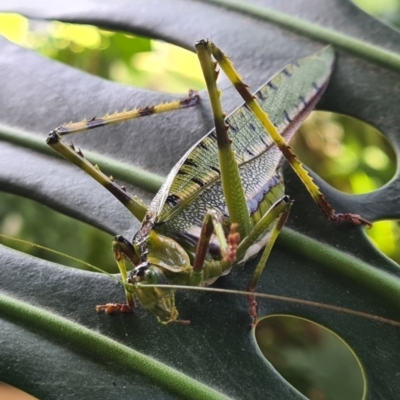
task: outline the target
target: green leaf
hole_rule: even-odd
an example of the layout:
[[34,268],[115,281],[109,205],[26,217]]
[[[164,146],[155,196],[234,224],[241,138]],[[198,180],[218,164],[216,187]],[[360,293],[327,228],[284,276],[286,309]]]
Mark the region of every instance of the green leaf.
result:
[[[192,321],[190,326],[175,325],[163,326],[140,308],[132,315],[105,316],[94,312],[95,305],[111,301],[123,301],[123,289],[107,276],[65,268],[0,247],[0,288],[0,379],[44,399],[77,398],[209,398],[214,390],[233,398],[252,398],[303,399],[261,356],[251,332],[246,298],[218,294],[178,292],[177,302],[181,317]],[[396,148],[400,146],[398,102],[398,84],[399,34],[363,13],[347,1],[309,1],[306,8],[299,2],[277,2],[269,6],[287,17],[282,21],[265,8],[234,9],[238,2],[224,2],[225,9],[209,2],[182,0],[150,0],[131,2],[70,1],[64,4],[4,0],[0,6],[0,11],[18,11],[30,17],[92,24],[155,37],[192,49],[196,40],[209,37],[231,57],[246,83],[255,89],[290,62],[316,51],[335,39],[325,28],[340,34],[345,43],[365,43],[370,50],[367,57],[355,46],[336,44],[338,59],[331,83],[319,107],[325,109],[354,116],[374,125],[384,133]],[[0,62],[0,132],[0,189],[31,198],[109,232],[132,236],[139,225],[118,202],[75,167],[40,150],[23,137],[19,141],[7,139],[6,134],[18,135],[21,130],[44,140],[47,132],[64,122],[97,116],[116,110],[159,103],[179,96],[147,91],[109,82],[39,56],[0,38],[1,57]],[[288,193],[295,201],[288,226],[273,251],[258,291],[331,304],[394,319],[399,315],[399,267],[373,249],[360,227],[330,224],[326,221],[292,172],[285,168],[285,180]],[[164,176],[186,149],[213,126],[206,96],[203,92],[201,106],[167,115],[159,115],[75,136],[74,144],[126,165]],[[398,378],[399,328],[359,317],[299,304],[260,300],[259,315],[286,313],[311,319],[335,331],[351,345],[363,365],[367,381],[367,399],[395,398],[400,389]],[[358,213],[370,220],[400,217],[398,203],[400,188],[398,175],[379,191],[360,196],[343,195],[316,178],[323,191],[338,211]],[[244,289],[249,281],[254,262],[217,281],[220,287]],[[238,96],[222,77],[224,109],[230,111],[241,102]],[[153,196],[136,187],[125,177],[131,190],[148,201]],[[309,35],[310,23],[317,34]],[[198,385],[190,377],[208,386]],[[147,357],[137,356],[134,349]],[[267,1],[258,1],[259,8]]]

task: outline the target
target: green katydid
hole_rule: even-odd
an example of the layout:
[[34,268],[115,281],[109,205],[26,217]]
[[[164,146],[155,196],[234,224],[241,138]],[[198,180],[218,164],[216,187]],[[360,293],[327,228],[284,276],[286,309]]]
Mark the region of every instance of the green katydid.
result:
[[[156,196],[148,207],[87,161],[80,150],[66,144],[62,139],[64,135],[156,113],[194,106],[198,100],[198,94],[192,93],[184,100],[105,116],[87,121],[63,125],[50,132],[47,143],[59,153],[92,176],[126,206],[137,219],[142,220],[142,225],[131,242],[121,236],[116,236],[113,242],[114,255],[125,284],[127,304],[108,303],[97,307],[97,311],[116,312],[131,312],[135,306],[134,297],[162,323],[180,322],[174,296],[175,290],[166,285],[204,286],[213,282],[233,267],[244,263],[264,249],[249,286],[249,291],[254,291],[275,241],[288,216],[292,202],[284,193],[284,185],[281,172],[282,156],[287,159],[327,218],[337,222],[349,222],[357,225],[370,223],[358,215],[336,213],[287,144],[303,120],[318,102],[327,86],[334,62],[334,52],[331,47],[297,61],[283,70],[253,95],[248,90],[225,55],[210,41],[198,41],[196,48],[206,82],[214,116],[215,128],[189,149],[172,169]],[[226,118],[222,110],[216,84],[217,62],[246,102]],[[249,296],[250,312],[255,323],[257,318],[255,296]],[[126,260],[133,264],[133,269],[127,273]]]

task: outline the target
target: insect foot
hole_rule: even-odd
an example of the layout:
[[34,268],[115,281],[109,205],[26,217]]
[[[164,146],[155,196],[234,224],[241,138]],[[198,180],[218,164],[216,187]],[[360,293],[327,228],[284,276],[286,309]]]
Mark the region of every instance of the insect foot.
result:
[[100,312],[104,311],[106,314],[123,313],[129,313],[133,312],[132,308],[127,304],[113,303],[108,303],[104,305],[100,305],[96,306],[96,312]]
[[359,215],[358,214],[346,213],[345,214],[341,213],[337,213],[332,217],[332,221],[335,222],[345,222],[350,223],[356,226],[362,225],[366,225],[370,228],[372,227],[372,223],[369,221],[363,218]]
[[256,299],[254,295],[249,295],[248,297],[247,295],[249,306],[249,313],[252,320],[251,325],[252,328],[256,326],[258,321],[257,310],[257,304],[258,306]]

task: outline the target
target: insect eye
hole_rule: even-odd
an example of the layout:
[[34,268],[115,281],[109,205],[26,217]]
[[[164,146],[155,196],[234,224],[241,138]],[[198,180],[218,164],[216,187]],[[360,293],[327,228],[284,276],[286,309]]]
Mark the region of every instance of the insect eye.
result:
[[149,265],[148,269],[145,272],[145,274],[144,279],[147,284],[167,284],[168,282],[164,274],[161,269],[154,265]]
[[154,281],[154,276],[155,276],[154,272],[150,269],[145,273],[146,281],[151,282],[153,279]]
[[121,243],[124,243],[130,245],[130,244],[124,237],[120,235],[116,235],[114,238],[114,241]]

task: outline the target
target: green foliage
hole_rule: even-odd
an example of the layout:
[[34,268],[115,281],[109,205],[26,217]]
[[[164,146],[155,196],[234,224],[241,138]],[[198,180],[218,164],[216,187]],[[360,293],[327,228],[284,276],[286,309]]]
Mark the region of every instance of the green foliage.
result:
[[273,316],[261,320],[255,335],[260,343],[264,342],[264,348],[260,346],[263,353],[272,364],[282,375],[286,379],[311,400],[323,398],[330,399],[353,400],[362,398],[364,382],[361,370],[357,360],[341,339],[331,332],[309,321],[285,316]]
[[[325,112],[314,112],[308,118],[294,138],[291,143],[296,153],[304,163],[335,188],[344,192],[352,194],[361,194],[371,192],[380,188],[390,181],[395,174],[397,162],[393,148],[388,141],[377,129],[365,123],[346,116]],[[396,262],[400,264],[400,248],[397,244],[400,236],[400,230],[398,221],[381,221],[374,224],[372,228],[367,230],[368,235],[377,247]]]
[[398,0],[382,0],[378,2],[371,0],[353,0],[353,2],[362,9],[374,16],[378,17],[383,21],[398,28],[400,25],[400,5]]
[[47,22],[30,20],[18,14],[2,14],[0,18],[0,33],[14,42],[27,48],[33,49],[43,55],[98,76],[118,82],[160,91],[185,93],[190,89],[203,89],[204,85],[200,68],[194,54],[189,55],[183,49],[143,37],[130,35],[123,32],[106,31],[95,26],[66,24],[57,21]]
[[[95,228],[77,221],[30,200],[4,193],[0,193],[0,234],[18,238],[36,244],[41,244],[47,247],[93,264],[109,272],[118,272],[111,251],[111,236]],[[81,263],[69,260],[62,256],[31,245],[27,243],[16,242],[0,236],[1,242],[8,246],[37,257],[62,264],[66,264],[76,268],[86,268]],[[48,221],[44,225],[43,221]]]

